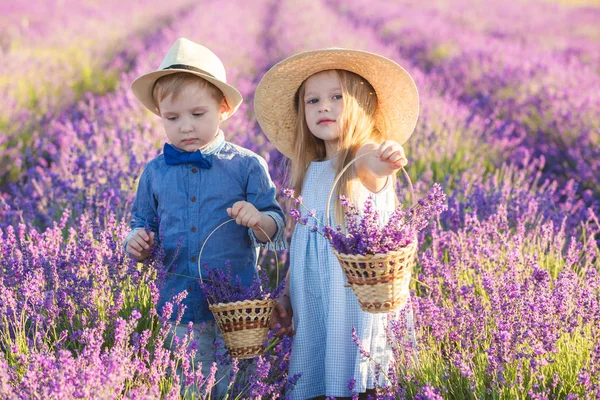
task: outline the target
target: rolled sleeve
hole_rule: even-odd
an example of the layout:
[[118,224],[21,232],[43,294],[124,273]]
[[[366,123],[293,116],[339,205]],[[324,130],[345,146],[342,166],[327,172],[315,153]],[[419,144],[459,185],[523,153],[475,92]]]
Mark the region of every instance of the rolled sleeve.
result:
[[267,164],[262,157],[257,156],[249,158],[250,162],[248,169],[249,173],[247,182],[246,195],[246,200],[255,206],[259,211],[268,215],[274,219],[277,229],[270,242],[264,243],[257,239],[252,229],[247,230],[254,246],[260,246],[270,250],[283,250],[287,248],[287,242],[285,238],[285,223],[284,214],[276,199],[276,188],[270,177]]
[[282,217],[278,213],[271,211],[263,212],[273,218],[276,224],[277,229],[275,233],[269,242],[264,243],[259,240],[256,236],[252,228],[248,229],[249,234],[252,244],[256,247],[263,247],[268,250],[276,251],[283,250],[287,249],[287,242],[285,239],[285,223]]

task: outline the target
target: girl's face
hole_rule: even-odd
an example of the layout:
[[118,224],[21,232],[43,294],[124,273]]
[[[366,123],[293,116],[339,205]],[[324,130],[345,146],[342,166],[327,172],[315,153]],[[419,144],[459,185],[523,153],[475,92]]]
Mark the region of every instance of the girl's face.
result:
[[219,124],[224,118],[227,107],[225,101],[219,104],[208,89],[191,84],[185,87],[179,95],[174,99],[170,95],[158,103],[164,128],[171,143],[180,149],[189,152],[193,152],[207,144],[215,137],[219,129]]
[[317,73],[308,78],[305,82],[304,104],[306,124],[313,135],[323,140],[328,150],[333,149],[340,136],[340,125],[343,108],[342,90],[338,74],[332,70]]

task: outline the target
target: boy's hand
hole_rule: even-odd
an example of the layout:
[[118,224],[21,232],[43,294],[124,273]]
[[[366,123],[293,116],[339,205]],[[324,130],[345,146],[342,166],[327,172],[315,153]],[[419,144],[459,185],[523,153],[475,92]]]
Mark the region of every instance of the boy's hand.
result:
[[245,201],[239,201],[234,203],[232,207],[228,208],[227,211],[228,215],[235,220],[237,224],[253,228],[259,227],[262,219],[262,213],[256,209],[256,207],[250,203]]
[[153,246],[154,242],[154,232],[147,233],[144,229],[139,229],[132,236],[127,243],[126,251],[135,258],[139,261],[143,260],[148,257]]
[[271,329],[279,327],[276,333],[276,335],[280,337],[284,335],[292,336],[296,333],[292,327],[292,321],[293,313],[290,301],[288,297],[283,296],[277,303],[273,312],[270,324]]
[[400,144],[395,141],[391,140],[387,140],[382,143],[379,147],[376,154],[377,158],[382,162],[387,164],[395,170],[397,170],[407,165],[408,161],[405,155],[404,149]]

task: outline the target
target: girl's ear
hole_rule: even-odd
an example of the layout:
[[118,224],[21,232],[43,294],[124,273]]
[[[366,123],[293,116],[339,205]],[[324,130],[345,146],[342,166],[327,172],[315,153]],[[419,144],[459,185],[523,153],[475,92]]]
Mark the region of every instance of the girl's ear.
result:
[[219,109],[219,122],[221,122],[227,118],[230,114],[229,114],[231,109],[228,104],[225,98],[222,99]]

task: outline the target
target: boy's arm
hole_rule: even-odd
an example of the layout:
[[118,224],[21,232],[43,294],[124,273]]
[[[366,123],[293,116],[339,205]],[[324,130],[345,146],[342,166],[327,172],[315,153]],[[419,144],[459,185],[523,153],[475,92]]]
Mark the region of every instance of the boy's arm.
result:
[[132,230],[127,236],[123,243],[123,248],[126,249],[129,241],[135,234],[138,231],[142,229],[152,231],[156,234],[158,231],[158,223],[157,204],[152,192],[151,175],[147,167],[145,168],[140,178],[135,198],[132,206],[130,226]]
[[279,228],[276,223],[275,219],[270,212],[261,212],[261,219],[260,228],[251,228],[255,238],[259,240],[262,243],[268,242],[277,232]]
[[246,191],[246,201],[254,205],[262,215],[261,225],[265,227],[264,229],[270,236],[271,242],[258,239],[266,239],[261,230],[256,228],[248,230],[250,238],[255,246],[262,246],[269,250],[283,250],[287,248],[287,243],[285,237],[285,223],[284,214],[275,197],[276,193],[276,189],[269,175],[267,165],[262,157],[255,158],[251,157]]

